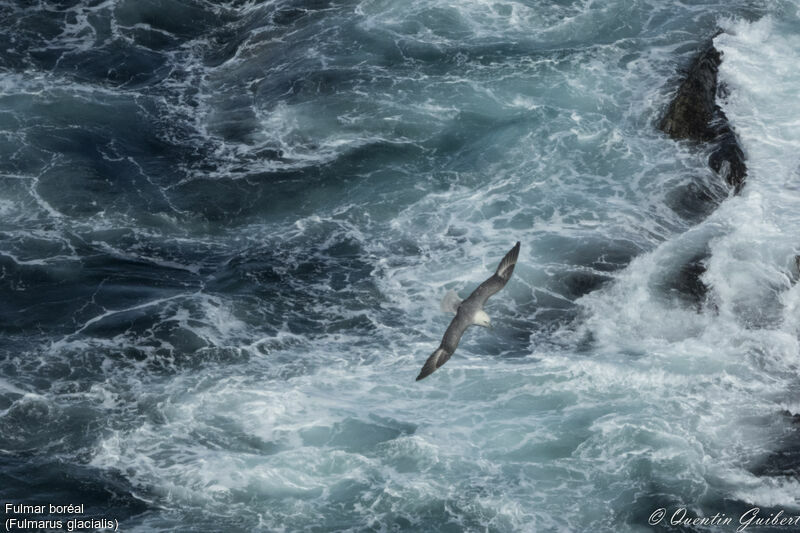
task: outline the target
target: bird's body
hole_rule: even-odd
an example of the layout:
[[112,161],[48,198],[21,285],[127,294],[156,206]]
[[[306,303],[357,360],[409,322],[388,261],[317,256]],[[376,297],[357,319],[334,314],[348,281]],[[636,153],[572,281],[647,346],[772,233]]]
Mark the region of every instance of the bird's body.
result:
[[442,309],[457,313],[445,332],[440,345],[427,360],[416,379],[420,380],[428,376],[447,361],[455,351],[464,332],[470,325],[477,325],[485,327],[491,327],[490,319],[483,307],[488,298],[503,288],[511,277],[519,254],[520,244],[518,241],[501,261],[494,275],[482,283],[468,298],[461,302],[453,292],[447,294],[442,303]]

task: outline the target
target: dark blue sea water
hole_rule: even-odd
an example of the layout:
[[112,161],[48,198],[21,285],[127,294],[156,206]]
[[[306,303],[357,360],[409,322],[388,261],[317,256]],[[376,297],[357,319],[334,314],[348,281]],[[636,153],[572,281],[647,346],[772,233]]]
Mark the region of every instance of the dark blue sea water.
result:
[[[0,504],[85,504],[82,517],[118,519],[121,531],[390,531],[473,532],[734,531],[747,509],[800,516],[798,465],[769,468],[800,447],[789,413],[800,412],[800,291],[794,257],[800,252],[800,6],[795,0],[667,1],[651,0],[228,0],[0,0]],[[708,148],[669,139],[655,128],[692,57],[712,39],[723,54],[721,103],[747,155],[748,184],[738,197],[706,165]],[[471,328],[447,365],[422,382],[413,380],[449,322],[438,302],[449,288],[467,296],[518,239],[523,245],[513,279],[486,307],[495,329]],[[674,525],[666,522],[682,506],[690,517],[733,516],[734,526]],[[701,260],[704,297],[686,289],[686,271]],[[661,507],[668,517],[652,528],[647,519]]]

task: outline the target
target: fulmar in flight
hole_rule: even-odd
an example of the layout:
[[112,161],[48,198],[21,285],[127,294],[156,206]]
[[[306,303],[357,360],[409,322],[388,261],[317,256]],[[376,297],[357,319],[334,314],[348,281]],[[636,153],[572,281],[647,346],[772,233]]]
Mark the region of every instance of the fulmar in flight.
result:
[[456,314],[447,329],[439,346],[427,360],[416,379],[418,381],[426,377],[447,362],[456,349],[465,330],[473,324],[485,327],[491,327],[490,317],[483,309],[485,302],[493,295],[502,289],[512,276],[518,258],[521,242],[517,242],[501,261],[495,273],[477,287],[467,299],[462,302],[453,290],[448,291],[441,303],[442,310],[446,312],[452,312]]

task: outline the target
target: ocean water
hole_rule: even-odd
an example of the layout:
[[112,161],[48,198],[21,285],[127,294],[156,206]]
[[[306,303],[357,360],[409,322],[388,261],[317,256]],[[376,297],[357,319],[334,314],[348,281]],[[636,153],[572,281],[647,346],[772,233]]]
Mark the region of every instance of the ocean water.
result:
[[[83,516],[118,519],[122,531],[491,531],[735,531],[742,513],[800,515],[799,461],[779,463],[800,448],[790,413],[800,412],[800,289],[795,258],[800,252],[800,10],[797,1],[517,0],[228,0],[5,0],[0,9],[0,503],[85,504]],[[711,38],[722,53],[720,101],[748,158],[747,186],[736,197],[707,166],[708,148],[667,139],[655,128],[691,59]],[[449,288],[466,297],[517,240],[523,244],[514,277],[487,305],[495,329],[470,328],[452,359],[425,381],[413,381],[449,322],[438,302]],[[668,524],[681,507],[688,517],[731,516],[734,525]],[[655,527],[647,522],[659,508],[667,514]]]

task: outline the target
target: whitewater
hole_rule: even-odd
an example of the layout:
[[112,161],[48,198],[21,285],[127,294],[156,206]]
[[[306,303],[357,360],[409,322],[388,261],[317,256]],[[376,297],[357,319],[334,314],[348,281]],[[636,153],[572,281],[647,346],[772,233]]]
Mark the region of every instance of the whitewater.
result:
[[[794,0],[687,1],[387,0],[45,0],[0,3],[0,467],[0,505],[82,505],[80,516],[18,515],[29,520],[118,520],[123,531],[388,531],[475,532],[734,531],[758,507],[759,517],[800,515],[798,422],[800,382],[800,99],[800,5]],[[747,183],[737,196],[708,166],[709,147],[669,138],[656,128],[692,59],[711,42],[721,53],[718,101],[746,154]],[[469,328],[449,363],[421,382],[413,381],[452,317],[438,308],[450,288],[466,297],[518,240],[522,247],[512,280],[485,305],[495,328]],[[745,531],[797,531],[752,520]]]

